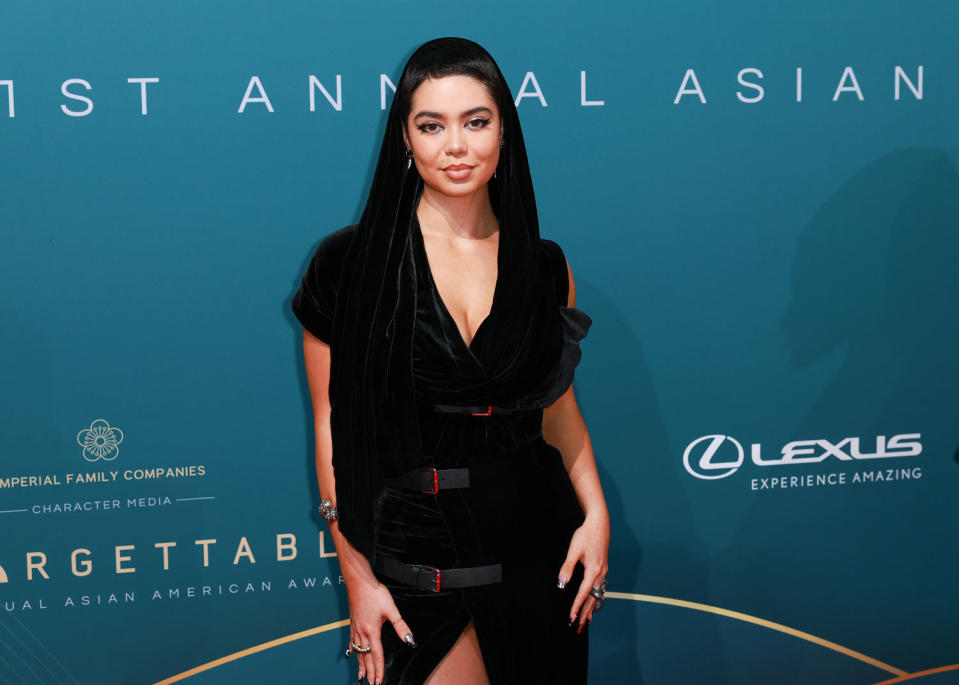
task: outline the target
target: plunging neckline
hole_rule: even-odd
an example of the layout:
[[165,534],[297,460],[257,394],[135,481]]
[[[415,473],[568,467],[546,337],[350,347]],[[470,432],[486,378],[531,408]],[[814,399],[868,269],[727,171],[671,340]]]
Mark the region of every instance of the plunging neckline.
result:
[[456,336],[467,350],[473,354],[474,346],[481,332],[493,315],[498,299],[499,287],[501,282],[502,252],[502,235],[498,238],[497,251],[497,272],[490,310],[474,331],[471,341],[467,342],[438,289],[433,274],[417,214],[414,210],[413,216],[414,230],[418,244],[418,248],[425,267],[425,272],[438,302],[443,315],[456,332]]

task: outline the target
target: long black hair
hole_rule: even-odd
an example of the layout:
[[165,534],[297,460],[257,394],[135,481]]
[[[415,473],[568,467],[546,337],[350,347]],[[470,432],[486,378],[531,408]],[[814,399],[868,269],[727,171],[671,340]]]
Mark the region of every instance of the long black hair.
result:
[[[489,53],[477,43],[461,38],[438,38],[419,47],[405,64],[389,114],[368,200],[345,258],[337,295],[332,330],[330,396],[332,411],[333,461],[341,531],[368,559],[373,559],[375,510],[385,479],[415,467],[422,452],[411,361],[417,287],[411,232],[424,183],[413,165],[407,163],[404,133],[415,90],[424,80],[459,74],[474,77],[486,86],[497,105],[503,128],[503,144],[495,177],[488,184],[491,205],[500,225],[497,281],[489,323],[503,328],[487,338],[491,380],[501,370],[526,374],[528,385],[547,372],[558,353],[559,315],[547,305],[551,293],[543,293],[538,219],[526,151],[515,105],[501,71]],[[475,404],[508,404],[509,397],[494,397],[496,384],[492,382]]]

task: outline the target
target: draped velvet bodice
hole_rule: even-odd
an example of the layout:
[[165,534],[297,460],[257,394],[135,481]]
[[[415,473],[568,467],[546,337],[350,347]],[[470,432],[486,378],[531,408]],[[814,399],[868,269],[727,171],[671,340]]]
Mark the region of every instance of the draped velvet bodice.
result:
[[[543,286],[555,289],[560,315],[560,334],[556,343],[556,366],[545,377],[529,380],[508,365],[504,368],[499,359],[489,359],[488,354],[503,354],[502,350],[491,349],[488,339],[503,322],[497,320],[496,293],[490,314],[479,326],[470,345],[466,343],[440,295],[433,278],[418,221],[414,220],[412,235],[415,270],[417,281],[416,314],[412,350],[413,371],[425,465],[430,463],[444,466],[461,465],[496,456],[531,442],[541,435],[542,409],[560,396],[568,386],[580,355],[578,342],[589,328],[590,320],[584,312],[565,306],[567,290],[558,279],[566,277],[565,259],[555,251],[546,256],[553,262],[547,272],[558,281]],[[433,405],[484,406],[491,404],[517,409],[509,414],[494,414],[479,420],[468,415],[434,412]]]
[[[440,459],[468,460],[499,453],[526,444],[541,434],[542,409],[556,401],[569,386],[581,356],[579,344],[591,325],[590,317],[579,309],[567,306],[568,272],[564,254],[557,243],[542,238],[537,255],[543,280],[535,286],[546,290],[557,317],[541,316],[542,325],[555,327],[555,336],[539,336],[546,341],[533,349],[521,339],[514,348],[502,341],[516,341],[502,333],[507,327],[522,328],[524,324],[511,317],[510,299],[522,296],[501,287],[499,277],[490,313],[479,327],[470,345],[466,344],[438,292],[431,273],[418,220],[414,217],[410,239],[416,292],[411,357],[415,398],[423,447],[422,454],[412,456],[405,469]],[[327,342],[332,341],[332,325],[344,258],[357,228],[349,225],[329,235],[319,244],[292,304],[295,315],[313,335]],[[495,414],[481,420],[465,415],[433,412],[433,404],[468,406],[494,405],[517,410],[510,414]],[[436,448],[444,440],[442,455]],[[331,350],[336,364],[337,351]]]

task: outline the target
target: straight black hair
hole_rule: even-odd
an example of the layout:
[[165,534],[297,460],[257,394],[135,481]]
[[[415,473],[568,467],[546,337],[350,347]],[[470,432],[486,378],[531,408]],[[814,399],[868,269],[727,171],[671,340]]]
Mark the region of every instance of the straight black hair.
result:
[[456,75],[470,76],[483,84],[496,104],[501,117],[511,99],[511,95],[495,61],[483,47],[472,41],[456,38],[440,38],[424,44],[411,55],[397,87],[395,99],[404,128],[411,112],[413,93],[424,81]]
[[[407,163],[404,133],[415,90],[427,79],[468,74],[486,85],[499,109],[504,141],[495,177],[488,182],[489,200],[500,225],[497,281],[489,325],[503,330],[485,338],[486,353],[504,373],[523,368],[527,384],[539,382],[555,366],[560,350],[560,318],[551,292],[545,292],[537,213],[526,151],[518,116],[506,81],[492,57],[483,47],[468,39],[447,37],[431,40],[415,50],[405,65],[391,107],[369,195],[355,234],[344,257],[335,306],[332,331],[330,393],[334,469],[341,530],[355,547],[373,560],[375,506],[384,489],[384,479],[408,471],[422,451],[412,366],[412,342],[415,322],[417,283],[413,249],[413,231],[418,229],[416,210],[424,184],[415,167]],[[490,392],[494,392],[497,369],[490,366]],[[506,398],[484,397],[482,404],[500,404]]]

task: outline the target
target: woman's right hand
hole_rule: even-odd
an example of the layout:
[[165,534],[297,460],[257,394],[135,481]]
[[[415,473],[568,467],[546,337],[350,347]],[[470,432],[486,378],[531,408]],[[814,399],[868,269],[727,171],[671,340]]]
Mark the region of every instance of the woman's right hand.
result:
[[384,621],[389,621],[402,642],[412,648],[416,646],[410,629],[403,619],[388,588],[378,581],[371,582],[366,579],[348,590],[351,625],[351,643],[363,648],[372,647],[368,653],[356,652],[359,667],[358,680],[365,678],[373,685],[381,685],[384,677],[385,666],[381,635]]

